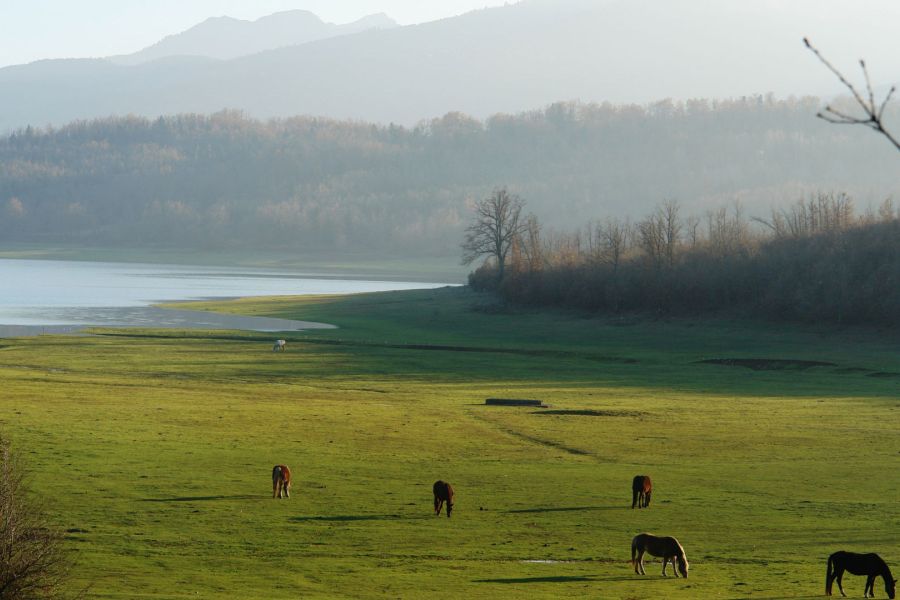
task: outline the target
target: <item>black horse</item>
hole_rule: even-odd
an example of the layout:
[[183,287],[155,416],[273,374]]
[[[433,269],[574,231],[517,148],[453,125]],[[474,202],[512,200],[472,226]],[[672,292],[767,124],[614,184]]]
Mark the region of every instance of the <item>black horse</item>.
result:
[[434,506],[435,516],[439,515],[445,501],[446,503],[446,514],[448,518],[451,516],[453,505],[454,491],[452,487],[449,483],[439,480],[433,484]]
[[826,595],[831,596],[832,592],[832,584],[836,579],[842,596],[846,596],[842,588],[841,580],[845,570],[854,575],[867,575],[864,597],[874,597],[874,582],[876,577],[881,576],[884,581],[886,593],[891,600],[895,598],[896,581],[884,560],[874,553],[861,554],[843,551],[838,551],[829,556],[827,563],[826,584]]

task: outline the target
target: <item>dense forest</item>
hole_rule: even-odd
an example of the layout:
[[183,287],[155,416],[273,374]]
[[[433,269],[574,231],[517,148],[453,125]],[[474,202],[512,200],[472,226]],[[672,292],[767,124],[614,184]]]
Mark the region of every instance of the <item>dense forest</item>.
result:
[[820,193],[751,221],[739,204],[712,210],[699,217],[684,214],[677,202],[664,202],[639,221],[608,219],[568,232],[545,232],[533,215],[517,224],[508,221],[504,227],[511,235],[505,270],[490,258],[469,277],[472,287],[499,292],[504,299],[515,304],[575,308],[614,314],[639,312],[660,315],[697,315],[724,311],[784,320],[900,326],[900,211],[890,198],[878,207],[858,213],[850,196]]
[[[819,100],[755,97],[724,101],[661,102],[650,106],[562,103],[537,111],[477,120],[455,113],[410,127],[300,117],[259,122],[231,110],[209,116],[181,115],[151,119],[123,117],[73,123],[59,128],[17,130],[0,141],[0,241],[203,248],[275,248],[355,251],[376,254],[456,255],[474,203],[501,185],[527,199],[530,208],[547,227],[572,228],[592,220],[639,214],[668,199],[697,214],[738,201],[750,215],[759,216],[820,191],[850,193],[861,207],[900,192],[895,153],[880,140],[857,128],[833,127],[815,118]],[[896,122],[899,109],[884,118]]]

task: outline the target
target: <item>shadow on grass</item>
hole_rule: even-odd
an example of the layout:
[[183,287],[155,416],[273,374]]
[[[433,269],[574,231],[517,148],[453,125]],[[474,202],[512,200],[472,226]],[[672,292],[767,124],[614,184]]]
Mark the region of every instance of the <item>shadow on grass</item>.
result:
[[596,577],[592,576],[547,576],[543,577],[507,578],[472,580],[476,583],[492,583],[513,584],[536,583],[567,583],[591,581],[597,581]]
[[550,416],[554,415],[559,416],[586,416],[609,417],[636,417],[645,416],[647,413],[639,411],[617,410],[570,409],[545,409],[547,410],[531,411],[531,414]]
[[555,512],[584,511],[615,510],[624,509],[628,507],[623,505],[624,506],[589,506],[567,507],[546,507],[523,509],[506,510],[505,513],[515,514],[532,513]]
[[391,514],[387,515],[346,515],[291,517],[290,521],[297,522],[321,521],[332,522],[372,521],[377,520],[396,520],[402,517],[396,514]]
[[159,503],[174,502],[210,501],[223,500],[250,500],[263,498],[268,496],[254,495],[218,495],[214,496],[196,496],[184,497],[162,498],[147,498],[140,500],[144,502],[155,502]]
[[[812,600],[817,599],[822,597],[819,595],[809,595],[787,596],[758,597],[755,595],[753,595],[754,600],[776,600]],[[739,596],[741,597],[729,598],[726,600],[744,600],[749,596]]]

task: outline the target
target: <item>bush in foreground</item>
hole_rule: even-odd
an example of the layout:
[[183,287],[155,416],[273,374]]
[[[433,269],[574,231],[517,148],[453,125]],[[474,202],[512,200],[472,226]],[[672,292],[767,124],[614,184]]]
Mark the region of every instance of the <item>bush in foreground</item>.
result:
[[51,526],[44,511],[36,499],[28,493],[25,483],[25,473],[21,463],[6,440],[0,437],[0,598],[11,600],[38,598],[58,598],[63,596],[64,584],[69,570],[70,562],[64,550],[62,534]]

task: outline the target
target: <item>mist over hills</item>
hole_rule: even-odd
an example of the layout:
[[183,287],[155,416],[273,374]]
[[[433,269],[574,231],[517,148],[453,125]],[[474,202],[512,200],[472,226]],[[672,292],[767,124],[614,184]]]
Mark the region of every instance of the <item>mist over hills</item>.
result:
[[[419,25],[376,29],[312,40],[324,31],[309,13],[284,13],[237,27],[263,29],[280,44],[280,33],[305,31],[309,42],[258,52],[257,42],[222,46],[214,30],[234,29],[234,20],[212,20],[127,58],[50,61],[0,69],[0,132],[30,125],[60,124],[77,119],[129,114],[152,116],[189,112],[210,113],[226,108],[242,109],[251,116],[263,118],[303,114],[406,125],[457,110],[481,118],[497,113],[514,113],[568,100],[648,103],[664,98],[727,98],[772,92],[779,96],[839,93],[837,83],[802,46],[801,38],[807,34],[840,66],[866,55],[876,84],[892,83],[890,77],[900,73],[900,59],[894,27],[900,20],[900,3],[875,0],[853,13],[834,0],[798,0],[794,2],[724,0],[531,0]],[[182,54],[202,52],[204,56],[225,60],[202,60]],[[133,66],[121,62],[160,58]],[[242,35],[233,31],[220,39],[238,39]]]
[[[884,139],[860,127],[838,127],[814,118],[820,103],[814,99],[780,101],[763,97],[719,102],[658,103],[649,107],[559,103],[542,110],[478,121],[455,112],[412,128],[302,117],[264,121],[248,119],[236,112],[145,119],[134,117],[78,122],[51,131],[25,130],[0,139],[0,241],[153,246],[358,252],[371,257],[411,253],[415,255],[456,255],[474,202],[501,185],[522,196],[546,228],[574,230],[613,216],[640,219],[665,200],[678,200],[686,214],[706,219],[707,211],[740,203],[748,216],[770,217],[772,210],[819,193],[849,193],[861,213],[889,197],[900,198],[896,152]],[[900,109],[893,107],[885,118],[900,122]]]
[[[674,199],[694,215],[738,201],[755,217],[819,191],[850,194],[862,210],[900,193],[895,153],[881,138],[861,128],[833,127],[814,117],[822,102],[795,92],[840,92],[840,84],[801,44],[805,33],[846,72],[860,54],[867,55],[876,86],[885,86],[883,73],[900,72],[900,52],[889,54],[897,36],[884,34],[900,19],[900,5],[871,0],[879,19],[836,12],[836,0],[798,0],[785,7],[775,0],[532,0],[402,28],[377,15],[345,26],[333,26],[304,11],[281,13],[251,23],[215,18],[128,57],[43,61],[0,70],[0,241],[224,247],[290,247],[375,253],[455,254],[473,202],[502,185],[519,194],[548,228],[574,228],[610,216],[638,218],[663,200]],[[896,130],[900,112],[894,102],[884,120]],[[305,42],[259,51],[259,43],[282,44],[288,37]],[[600,103],[557,101],[569,97]]]

